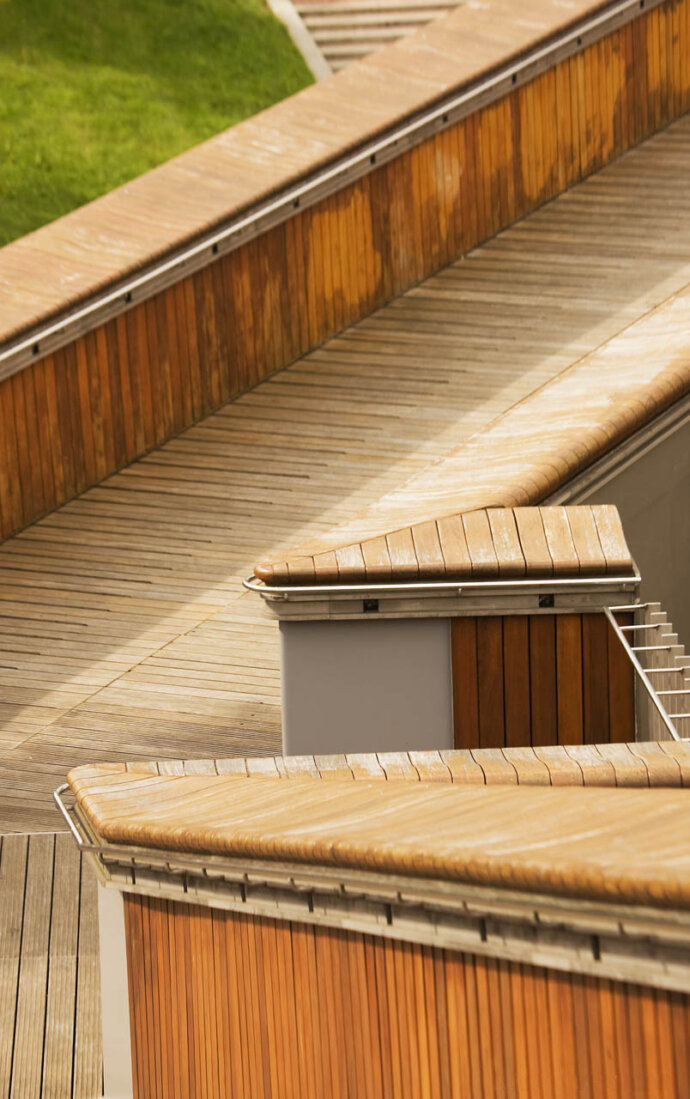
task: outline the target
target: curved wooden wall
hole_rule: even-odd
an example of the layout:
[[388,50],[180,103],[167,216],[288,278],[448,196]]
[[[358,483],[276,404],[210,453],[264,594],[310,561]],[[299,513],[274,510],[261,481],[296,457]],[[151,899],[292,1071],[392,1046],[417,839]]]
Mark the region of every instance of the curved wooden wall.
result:
[[248,916],[125,894],[135,1099],[326,1099],[605,1099],[685,1099],[690,1077],[690,996],[343,931]]
[[505,96],[415,147],[278,226],[0,383],[0,536],[5,537],[173,435],[590,173],[690,108],[690,0],[669,0]]

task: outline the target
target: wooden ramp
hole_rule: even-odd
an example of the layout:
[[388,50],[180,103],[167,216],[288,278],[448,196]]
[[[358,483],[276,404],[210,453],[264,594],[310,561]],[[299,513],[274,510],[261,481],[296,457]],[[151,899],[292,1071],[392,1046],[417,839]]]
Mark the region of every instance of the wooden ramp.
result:
[[478,249],[155,451],[0,546],[0,832],[54,830],[60,826],[49,796],[70,767],[87,760],[272,754],[280,749],[277,627],[240,585],[256,561],[348,518],[466,438],[690,281],[690,118],[685,118]]
[[0,831],[33,833],[2,837],[0,871],[0,1099],[43,1096],[91,1098],[101,1093],[95,883],[60,827],[49,795],[73,765],[108,760],[260,756],[280,751],[277,626],[263,615],[260,600],[243,592],[241,580],[261,557],[349,518],[690,282],[690,119],[684,120],[260,386],[0,547]]
[[96,882],[94,871],[83,862],[70,836],[62,833],[25,836],[0,836],[0,1099],[91,1099],[102,1094],[98,942],[95,896]]

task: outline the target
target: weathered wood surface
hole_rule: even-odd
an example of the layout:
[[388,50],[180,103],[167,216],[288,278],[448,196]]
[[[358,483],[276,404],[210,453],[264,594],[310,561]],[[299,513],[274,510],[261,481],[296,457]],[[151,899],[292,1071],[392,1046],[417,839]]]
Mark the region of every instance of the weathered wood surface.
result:
[[145,775],[223,775],[243,779],[260,776],[290,780],[393,781],[425,782],[479,785],[505,785],[690,787],[690,741],[641,742],[589,745],[581,751],[579,746],[551,745],[544,747],[507,747],[500,749],[461,749],[304,756],[248,757],[147,760],[125,763],[87,764],[69,773],[71,783],[90,782],[98,784],[99,779],[126,773],[136,778]]
[[361,780],[352,782],[286,781],[277,776],[251,775],[244,782],[231,775],[172,775],[84,768],[70,774],[70,785],[85,817],[100,839],[108,843],[141,845],[159,850],[300,863],[317,867],[343,867],[385,874],[412,875],[532,893],[594,899],[602,902],[690,909],[690,857],[684,829],[690,827],[690,802],[684,789],[553,787],[539,784],[469,785],[430,782]]
[[[212,227],[362,143],[457,88],[467,84],[602,6],[594,0],[527,0],[518,8],[509,0],[492,0],[481,7],[463,6],[394,47],[284,101],[4,249],[0,257],[1,300],[0,337],[3,341],[107,286]],[[623,146],[629,134],[638,140],[664,121],[689,89],[678,36],[686,33],[687,2],[676,2],[642,16],[622,37],[624,51],[613,41],[575,59],[562,92],[566,120],[577,123],[572,139],[564,143],[563,159],[584,173],[606,162],[608,147]],[[531,153],[524,169],[528,187],[544,188],[558,165]],[[605,70],[606,96],[594,102],[585,97],[593,89],[586,76],[601,78]],[[621,91],[631,98],[630,103],[612,103]],[[582,152],[576,139],[580,127],[586,137]],[[635,73],[643,82],[625,70],[627,61],[637,66]],[[520,134],[526,151],[533,146],[526,133]]]
[[0,836],[0,1099],[97,1099],[102,1093],[96,880],[92,869],[83,862],[70,835]]
[[325,533],[413,475],[690,281],[690,262],[684,242],[690,235],[690,121],[684,120],[508,231],[161,448],[0,547],[0,827],[9,830],[55,829],[58,823],[48,797],[70,767],[86,760],[272,753],[279,749],[277,631],[254,596],[241,595],[240,580],[256,561],[295,539]]
[[685,995],[360,934],[236,914],[144,897],[127,897],[126,906],[133,988],[135,1099],[184,1099],[192,1093],[202,1099],[247,1099],[267,1095],[290,1099],[389,1099],[426,1097],[501,1099],[648,1099],[684,1099],[687,1093],[690,1039],[690,998]]
[[[255,565],[255,575],[269,583],[352,583],[430,579],[470,579],[475,580],[632,575],[635,569],[615,505],[575,505],[566,507],[549,506],[480,508],[417,523],[405,528],[381,532],[378,536],[340,548],[337,528],[332,536],[336,559],[331,549],[309,555],[308,548],[284,563]],[[465,486],[461,481],[455,488],[448,484],[448,495],[459,494]],[[424,473],[416,484],[416,493],[423,499]],[[492,471],[487,465],[480,473],[488,480]],[[521,462],[515,457],[516,474]],[[377,505],[385,516],[385,504]]]
[[[636,9],[634,21],[539,75],[384,164],[366,165],[369,172],[308,209],[290,209],[291,218],[222,257],[209,252],[207,266],[130,307],[122,298],[125,311],[48,355],[38,342],[35,360],[0,386],[0,536],[6,536],[136,458],[333,335],[607,163],[690,107],[690,0],[669,0],[655,10]],[[451,88],[461,87],[598,6],[582,0],[491,1],[485,5],[464,5],[448,17],[15,244],[0,252],[0,338],[56,311],[63,319],[71,306],[197,233],[362,141]],[[595,265],[621,262],[598,238],[592,259]],[[421,297],[418,318],[439,331],[437,310]],[[365,342],[376,345],[390,335],[387,323],[363,330]],[[653,262],[679,260],[680,235],[665,258],[657,251]],[[490,298],[475,299],[476,314],[492,310]],[[597,278],[580,285],[580,296],[595,293]],[[594,238],[585,234],[578,248],[593,248]],[[538,311],[522,320],[534,328]]]

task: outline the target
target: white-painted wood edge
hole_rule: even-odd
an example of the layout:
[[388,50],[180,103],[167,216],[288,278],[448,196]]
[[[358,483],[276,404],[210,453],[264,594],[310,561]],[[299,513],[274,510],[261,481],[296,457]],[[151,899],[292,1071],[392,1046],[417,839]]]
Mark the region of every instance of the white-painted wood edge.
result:
[[132,1099],[133,1089],[126,946],[123,895],[115,889],[98,885],[98,898],[102,1020],[104,1099]]
[[312,74],[317,82],[332,75],[332,70],[305,24],[290,0],[268,0],[269,7],[273,13],[286,27],[291,38],[303,57]]

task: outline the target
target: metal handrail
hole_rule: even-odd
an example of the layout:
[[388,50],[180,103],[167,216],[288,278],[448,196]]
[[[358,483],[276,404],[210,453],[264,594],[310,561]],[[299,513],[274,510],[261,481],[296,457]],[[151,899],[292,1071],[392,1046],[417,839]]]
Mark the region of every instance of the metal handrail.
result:
[[62,799],[62,795],[66,792],[70,790],[69,783],[62,783],[53,793],[53,798],[72,835],[81,851],[89,851],[94,852],[100,850],[98,846],[93,844],[90,839],[84,839],[80,831],[77,827],[73,820],[69,810]]
[[268,585],[255,576],[246,577],[242,582],[244,589],[266,596],[278,596],[286,599],[293,595],[328,595],[349,594],[368,598],[380,593],[386,594],[452,591],[459,594],[469,590],[487,593],[496,590],[506,594],[512,591],[519,593],[525,589],[532,590],[544,588],[549,592],[553,589],[559,590],[573,588],[578,589],[594,587],[639,584],[641,579],[638,573],[620,576],[557,578],[546,576],[540,579],[521,580],[415,581],[392,583],[371,581],[364,583],[349,584],[345,583],[294,585]]
[[[662,704],[654,687],[647,677],[645,670],[641,665],[620,626],[616,620],[611,608],[606,607],[604,612],[609,622],[627,653],[635,671],[657,711],[662,722],[673,740],[678,741],[682,739]],[[668,648],[668,646],[660,646],[654,648]],[[624,608],[629,611],[634,608]]]
[[546,67],[575,54],[634,18],[641,8],[647,11],[659,6],[664,0],[621,0],[575,25],[459,93],[445,97],[411,119],[393,126],[381,137],[362,145],[356,152],[334,161],[299,184],[292,186],[223,227],[206,234],[135,276],[118,284],[115,289],[100,293],[82,306],[18,339],[0,351],[0,378],[7,377],[32,361],[67,342],[77,334],[151,296],[176,280],[179,268],[188,274],[266,229],[287,219],[298,209],[304,209],[397,156],[407,149],[460,120],[473,110],[490,103],[535,76]]

